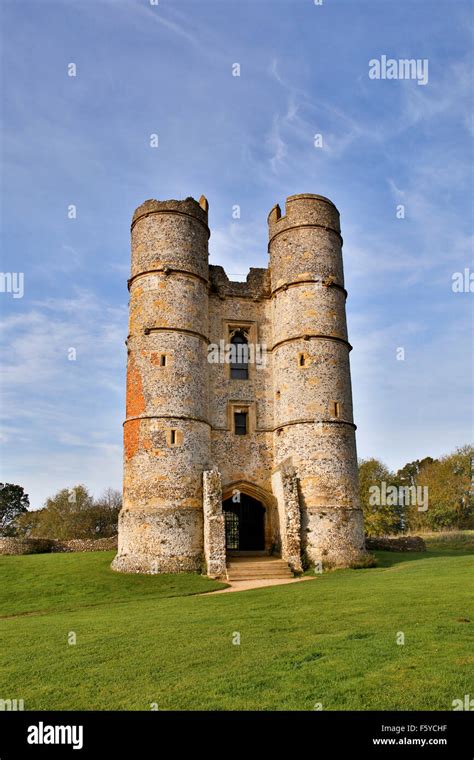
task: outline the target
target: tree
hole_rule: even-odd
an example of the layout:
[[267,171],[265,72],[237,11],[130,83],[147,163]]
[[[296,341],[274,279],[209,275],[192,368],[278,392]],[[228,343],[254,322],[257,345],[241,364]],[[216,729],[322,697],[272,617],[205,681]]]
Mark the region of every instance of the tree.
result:
[[108,509],[114,511],[120,511],[122,504],[122,495],[121,491],[108,487],[103,493],[95,502],[96,505],[101,505],[104,509]]
[[365,529],[367,536],[380,536],[398,532],[403,529],[403,505],[399,504],[398,491],[398,484],[394,474],[379,460],[373,458],[366,460],[362,460],[359,465],[360,499],[364,517]]
[[28,521],[25,517],[19,524],[18,529],[21,534],[29,536],[62,540],[79,539],[91,539],[111,536],[117,533],[118,514],[121,507],[121,493],[112,489],[108,488],[96,502],[84,485],[78,485],[72,488],[64,488],[57,492],[54,496],[47,499],[44,507],[36,512],[30,514],[36,516]]
[[38,518],[30,533],[31,537],[38,537],[65,540],[86,537],[88,532],[86,526],[88,519],[87,511],[93,506],[93,499],[84,485],[78,485],[71,488],[64,488],[57,492],[54,496],[47,499],[43,508],[38,513]]
[[438,460],[432,460],[419,468],[415,476],[415,482],[418,487],[427,489],[428,497],[428,509],[421,513],[415,505],[406,510],[409,530],[439,530],[453,528],[463,529],[471,526],[474,519],[474,491],[472,487],[472,466],[474,454],[474,447],[466,445],[443,457]]
[[15,522],[19,515],[27,512],[30,505],[28,496],[24,491],[23,487],[14,484],[0,483],[0,535],[7,536],[15,535]]
[[396,476],[397,479],[402,486],[412,486],[417,484],[417,481],[423,469],[435,461],[433,458],[428,456],[421,460],[416,460],[413,462],[408,463],[401,469],[397,471]]
[[39,535],[35,532],[38,524],[41,518],[42,510],[34,510],[23,513],[18,516],[15,521],[15,536],[22,538],[27,538]]
[[122,496],[120,491],[109,488],[104,491],[101,497],[95,501],[89,512],[90,520],[89,526],[91,534],[94,533],[94,537],[107,537],[116,534],[118,529],[118,515],[122,505]]

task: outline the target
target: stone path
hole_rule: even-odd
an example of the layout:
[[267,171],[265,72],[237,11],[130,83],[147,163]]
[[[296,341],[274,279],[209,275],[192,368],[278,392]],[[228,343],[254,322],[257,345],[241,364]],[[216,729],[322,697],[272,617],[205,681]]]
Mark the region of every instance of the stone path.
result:
[[229,587],[224,589],[198,594],[201,596],[207,596],[233,592],[246,591],[271,586],[283,585],[293,583],[298,583],[306,581],[314,580],[314,578],[307,576],[299,578],[283,579],[260,579],[236,581],[222,581],[229,583]]

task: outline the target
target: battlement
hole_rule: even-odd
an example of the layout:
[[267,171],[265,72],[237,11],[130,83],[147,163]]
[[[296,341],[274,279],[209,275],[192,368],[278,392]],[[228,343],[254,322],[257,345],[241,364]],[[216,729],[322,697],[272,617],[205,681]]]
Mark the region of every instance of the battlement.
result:
[[138,220],[151,214],[162,213],[173,213],[193,217],[203,224],[207,227],[208,223],[208,213],[209,205],[206,198],[203,194],[198,201],[191,197],[181,200],[177,200],[173,199],[160,201],[153,199],[147,200],[137,207],[133,215],[131,224],[132,228]]
[[281,232],[292,228],[304,226],[315,226],[334,231],[340,235],[340,228],[339,211],[333,202],[324,196],[306,193],[288,196],[285,203],[285,215],[282,216],[279,204],[274,205],[268,216],[269,234],[270,240]]
[[250,268],[245,282],[231,281],[222,266],[209,265],[210,289],[210,293],[216,293],[220,298],[231,297],[242,297],[255,299],[270,298],[270,281],[269,270],[264,268]]

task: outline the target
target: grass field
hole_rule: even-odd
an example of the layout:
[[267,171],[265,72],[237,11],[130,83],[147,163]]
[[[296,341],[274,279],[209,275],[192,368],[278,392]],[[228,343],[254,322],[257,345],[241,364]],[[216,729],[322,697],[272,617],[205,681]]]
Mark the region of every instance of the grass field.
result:
[[[1,645],[0,699],[24,699],[25,709],[148,710],[153,702],[162,710],[270,710],[274,709],[313,710],[318,702],[324,709],[451,710],[453,700],[474,693],[469,677],[474,660],[472,652],[472,573],[474,564],[472,538],[465,540],[430,540],[429,552],[408,554],[377,552],[377,568],[329,572],[304,583],[215,596],[197,596],[201,592],[218,588],[222,585],[196,575],[170,576],[126,576],[109,571],[113,552],[0,557],[0,623]],[[404,633],[405,645],[397,645],[398,634]],[[67,643],[72,631],[76,637],[76,645]],[[240,646],[232,643],[240,633]]]

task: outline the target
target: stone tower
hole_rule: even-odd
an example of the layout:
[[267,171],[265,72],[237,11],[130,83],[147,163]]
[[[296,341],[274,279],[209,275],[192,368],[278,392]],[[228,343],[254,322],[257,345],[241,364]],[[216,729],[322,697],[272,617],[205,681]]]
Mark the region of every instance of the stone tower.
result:
[[359,562],[365,553],[363,523],[358,497],[358,481],[346,321],[339,213],[333,203],[320,195],[289,196],[284,217],[276,205],[269,214],[269,269],[251,269],[246,282],[230,281],[221,266],[208,266],[208,200],[146,201],[133,215],[126,418],[124,425],[124,499],[119,521],[119,549],[112,568],[126,572],[173,572],[202,570],[213,576],[225,575],[227,554],[247,551],[278,554],[297,572],[303,560],[342,567]]
[[362,517],[359,505],[357,460],[352,407],[352,398],[345,307],[346,292],[344,286],[339,213],[332,202],[318,195],[309,194],[288,197],[283,218],[278,205],[273,208],[268,218],[271,285],[273,309],[273,381],[277,396],[274,413],[274,468],[280,468],[288,459],[296,468],[302,517],[302,530],[309,559],[337,564],[356,558],[364,542]]
[[171,572],[195,570],[199,567],[203,544],[202,473],[209,467],[210,439],[207,347],[208,341],[208,248],[207,201],[188,199],[184,201],[146,202],[135,211],[132,222],[132,266],[129,287],[130,292],[126,416],[124,427],[124,494],[119,528],[120,546],[114,569],[142,572]]

